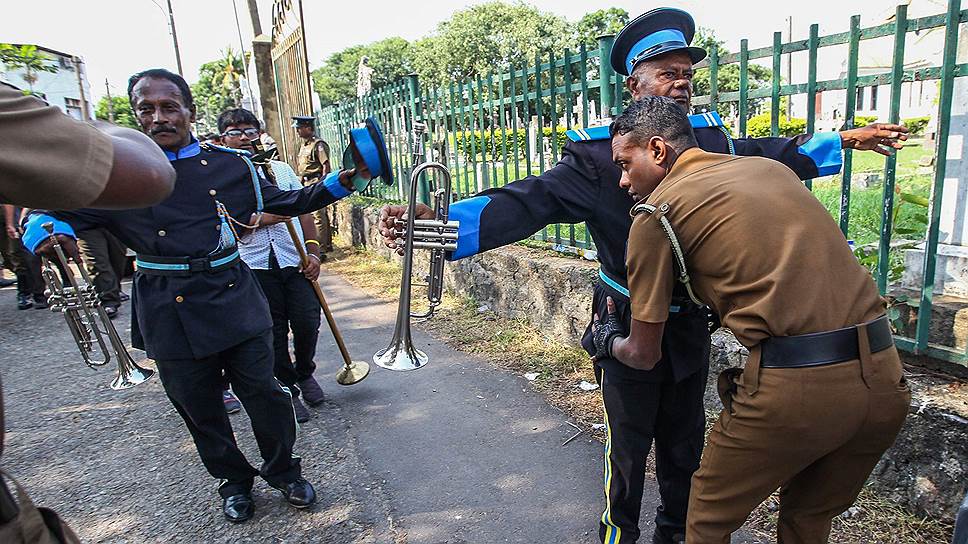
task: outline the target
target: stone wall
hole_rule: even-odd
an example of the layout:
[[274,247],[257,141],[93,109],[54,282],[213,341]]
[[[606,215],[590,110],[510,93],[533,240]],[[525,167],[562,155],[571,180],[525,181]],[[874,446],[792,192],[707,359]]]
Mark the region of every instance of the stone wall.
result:
[[[909,378],[913,393],[911,413],[894,446],[887,452],[873,472],[871,483],[882,495],[903,505],[916,514],[951,520],[965,495],[968,475],[968,386],[911,371]],[[474,298],[478,303],[501,315],[525,319],[562,341],[577,344],[588,322],[591,304],[591,286],[597,277],[597,264],[575,258],[559,257],[548,252],[516,246],[509,246],[448,264],[445,269],[446,287],[456,293]],[[343,243],[363,246],[391,258],[398,258],[383,245],[377,229],[378,209],[350,203],[340,203],[337,216],[340,226],[338,236]],[[726,331],[719,330],[713,336],[710,376],[714,377],[725,368],[743,365],[747,351]],[[722,407],[712,377],[707,385],[705,401],[710,414],[715,415]],[[427,251],[417,251],[414,270],[427,270]]]

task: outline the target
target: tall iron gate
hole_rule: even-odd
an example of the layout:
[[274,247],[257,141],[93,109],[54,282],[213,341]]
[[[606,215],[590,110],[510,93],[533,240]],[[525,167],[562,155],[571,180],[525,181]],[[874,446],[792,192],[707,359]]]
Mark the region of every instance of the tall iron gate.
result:
[[[968,64],[956,62],[959,28],[968,20],[968,10],[961,10],[961,0],[948,0],[947,13],[908,19],[907,6],[900,5],[890,22],[862,29],[859,15],[851,18],[849,31],[820,37],[817,24],[809,26],[809,39],[784,42],[780,32],[773,33],[771,45],[750,50],[748,40],[742,40],[740,51],[718,58],[715,51],[697,67],[697,75],[708,74],[708,94],[692,99],[696,112],[719,109],[735,135],[782,135],[788,120],[781,110],[785,100],[805,100],[805,118],[799,131],[812,132],[819,128],[816,104],[844,92],[844,103],[831,130],[863,125],[856,115],[859,97],[874,97],[876,87],[889,87],[889,110],[878,121],[901,122],[903,86],[926,81],[937,89],[937,101],[931,105],[935,149],[923,148],[931,174],[899,174],[898,158],[874,156],[881,186],[858,193],[850,182],[857,162],[873,160],[845,150],[842,174],[806,183],[833,213],[848,239],[869,237],[869,265],[882,293],[896,276],[907,238],[922,242],[925,250],[920,296],[909,304],[917,312],[916,329],[910,337],[898,337],[898,345],[903,349],[961,363],[968,361],[965,351],[929,344],[942,200],[955,77],[968,76]],[[414,119],[428,124],[434,158],[451,167],[456,199],[541,172],[555,163],[566,140],[565,129],[593,125],[617,114],[629,98],[622,79],[607,64],[614,38],[603,37],[596,48],[548,52],[507,72],[441,86],[424,86],[412,75],[360,98],[325,107],[316,113],[325,139],[344,148],[347,131],[371,114],[377,116],[385,128],[398,184],[393,188],[371,188],[369,196],[395,200],[406,198],[410,156],[410,128]],[[594,257],[594,246],[584,225],[553,225],[533,236],[559,250]],[[866,40],[890,41],[891,66],[861,69],[859,51]],[[938,57],[914,64],[904,64],[908,43],[922,39],[926,32],[935,32],[942,52]],[[818,79],[818,57],[823,49],[846,62],[842,73],[835,79]],[[797,74],[801,82],[782,81],[782,60],[797,55],[806,57],[806,74]],[[739,65],[738,89],[722,89],[721,75],[729,65]],[[757,87],[751,77],[751,64],[764,63],[769,77]],[[752,126],[757,110],[768,119],[768,128]],[[857,224],[865,221],[877,224],[866,232]],[[919,228],[910,228],[910,222],[923,217]]]
[[272,53],[273,70],[279,115],[281,140],[278,144],[284,158],[290,164],[295,165],[300,142],[290,125],[292,116],[303,115],[310,115],[312,111],[311,88],[307,61],[301,0],[274,0],[272,14]]

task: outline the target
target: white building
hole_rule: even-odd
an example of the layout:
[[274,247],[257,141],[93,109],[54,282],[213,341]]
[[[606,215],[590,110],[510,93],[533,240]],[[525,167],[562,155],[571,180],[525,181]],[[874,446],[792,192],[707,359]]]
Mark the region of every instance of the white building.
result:
[[[57,68],[57,72],[39,72],[35,74],[37,79],[33,86],[33,91],[42,97],[49,103],[61,109],[66,113],[78,119],[84,119],[83,110],[86,103],[88,119],[94,119],[94,104],[91,99],[90,83],[88,79],[84,62],[80,57],[37,45],[38,51],[49,57],[53,65]],[[26,90],[29,86],[23,78],[23,69],[9,70],[0,63],[0,79]]]
[[[944,27],[907,33],[905,41],[904,71],[941,66],[944,41]],[[938,84],[936,80],[906,82],[901,85],[900,118],[929,117],[937,113]],[[893,35],[880,38],[861,41],[858,56],[858,76],[889,74],[892,69],[894,44]],[[887,121],[890,109],[891,85],[884,85],[858,88],[855,100],[855,116],[874,116],[880,121]],[[819,92],[815,108],[818,126],[839,126],[844,120],[846,108],[846,90]],[[818,80],[847,79],[847,45],[820,48],[818,59]],[[908,0],[908,20],[946,12],[946,3],[942,0]],[[877,16],[864,17],[861,21],[862,28],[893,22],[895,11],[893,3],[886,9],[880,8]],[[791,98],[793,117],[806,118],[807,96],[799,95]],[[804,52],[800,58],[794,60],[794,78],[797,83],[806,81],[806,56]]]

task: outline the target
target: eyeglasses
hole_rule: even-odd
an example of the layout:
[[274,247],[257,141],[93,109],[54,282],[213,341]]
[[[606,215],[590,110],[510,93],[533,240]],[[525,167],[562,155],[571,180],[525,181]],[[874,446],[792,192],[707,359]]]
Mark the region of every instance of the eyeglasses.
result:
[[238,138],[244,135],[250,138],[256,138],[259,134],[259,130],[254,128],[249,128],[244,130],[238,129],[233,129],[225,131],[222,135],[224,137]]

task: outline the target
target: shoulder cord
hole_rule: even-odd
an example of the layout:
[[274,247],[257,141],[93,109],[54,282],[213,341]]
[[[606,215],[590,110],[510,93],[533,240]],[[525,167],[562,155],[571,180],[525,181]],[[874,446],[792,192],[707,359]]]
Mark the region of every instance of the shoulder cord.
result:
[[723,125],[717,128],[719,128],[726,138],[730,155],[736,155],[735,149],[732,137],[728,130]]
[[234,149],[208,144],[204,146],[215,150],[232,153],[244,161],[249,171],[256,200],[256,219],[255,223],[251,224],[244,223],[235,219],[228,211],[225,205],[215,198],[216,210],[221,222],[223,232],[227,226],[236,240],[232,241],[226,241],[224,234],[220,242],[220,250],[225,243],[238,244],[244,244],[234,225],[248,229],[254,229],[260,227],[263,213],[263,200],[261,187],[255,165],[244,153]]
[[[663,230],[670,242],[674,257],[674,266],[676,270],[678,280],[684,285],[691,300],[698,305],[704,305],[693,292],[691,285],[691,280],[688,274],[683,251],[677,237],[674,232],[671,224],[662,212],[658,217],[661,226]],[[634,216],[644,212],[651,215],[655,213],[657,209],[656,207],[648,204],[638,204],[632,208],[631,215]],[[663,204],[659,210],[663,212],[668,211],[668,204]]]

